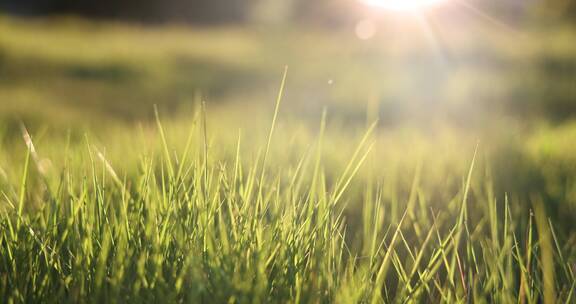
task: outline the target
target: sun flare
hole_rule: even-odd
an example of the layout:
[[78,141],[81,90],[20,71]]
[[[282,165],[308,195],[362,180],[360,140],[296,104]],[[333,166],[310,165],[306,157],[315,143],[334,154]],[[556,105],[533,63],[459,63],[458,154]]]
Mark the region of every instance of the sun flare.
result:
[[406,11],[417,10],[434,6],[443,3],[449,0],[360,0],[370,6],[377,7],[389,10],[398,11]]

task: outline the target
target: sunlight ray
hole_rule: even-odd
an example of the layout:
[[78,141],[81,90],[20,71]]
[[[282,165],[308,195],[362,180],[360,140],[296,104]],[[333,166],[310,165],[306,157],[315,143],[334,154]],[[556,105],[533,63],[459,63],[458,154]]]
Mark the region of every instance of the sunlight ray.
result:
[[429,19],[424,15],[420,13],[414,14],[414,15],[423,34],[428,43],[432,49],[436,61],[441,64],[447,64],[447,57],[445,45],[439,37],[435,27],[431,23]]
[[516,34],[522,34],[519,30],[515,28],[511,25],[490,15],[478,7],[465,0],[458,0],[453,2],[470,12],[491,24],[497,27]]

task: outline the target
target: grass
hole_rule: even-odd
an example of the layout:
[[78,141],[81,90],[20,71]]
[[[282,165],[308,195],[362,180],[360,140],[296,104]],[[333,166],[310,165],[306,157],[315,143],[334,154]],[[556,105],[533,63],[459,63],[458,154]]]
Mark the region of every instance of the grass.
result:
[[[69,143],[64,151],[64,165],[45,168],[31,137],[23,128],[27,152],[20,165],[19,180],[2,182],[0,292],[5,302],[258,302],[370,302],[455,302],[550,303],[574,301],[575,280],[574,275],[574,235],[559,234],[540,196],[532,195],[528,209],[513,198],[515,194],[496,194],[488,174],[475,183],[477,155],[470,155],[468,169],[459,177],[461,184],[446,200],[438,201],[422,184],[422,164],[413,172],[397,172],[412,177],[408,184],[396,186],[365,166],[377,141],[373,125],[362,135],[350,140],[356,143],[339,173],[334,175],[325,169],[324,153],[326,117],[322,119],[316,143],[295,162],[273,162],[271,147],[281,144],[275,131],[282,92],[281,88],[265,145],[251,162],[245,159],[243,136],[238,136],[235,149],[215,154],[204,108],[196,113],[193,125],[179,151],[172,147],[161,120],[157,117],[158,145],[150,155],[143,146],[136,173],[124,174],[114,168],[104,153],[87,139],[76,146]],[[395,191],[404,186],[410,190],[402,195]]]
[[[576,301],[576,174],[576,150],[569,144],[576,136],[576,125],[571,121],[573,29],[529,32],[522,38],[484,31],[471,38],[447,30],[455,61],[442,68],[434,67],[418,39],[391,45],[380,42],[395,36],[391,32],[366,43],[339,32],[261,32],[250,29],[145,28],[74,21],[31,21],[0,19],[0,299],[3,303],[131,302],[298,303],[456,303],[571,303]],[[287,61],[292,67],[277,89],[275,70]],[[435,90],[413,90],[423,84]]]

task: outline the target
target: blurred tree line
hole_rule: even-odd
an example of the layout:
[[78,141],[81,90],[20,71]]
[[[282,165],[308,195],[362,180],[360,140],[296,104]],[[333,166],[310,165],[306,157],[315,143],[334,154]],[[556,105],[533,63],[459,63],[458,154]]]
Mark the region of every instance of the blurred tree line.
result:
[[[150,23],[161,22],[174,22],[210,24],[248,22],[252,21],[273,23],[294,22],[310,22],[328,24],[341,23],[351,19],[358,11],[358,0],[202,0],[0,0],[0,12],[21,15],[79,15],[84,17],[102,19],[125,20]],[[501,15],[514,14],[520,5],[530,12],[530,17],[568,20],[576,22],[576,1],[572,0],[465,0],[470,3]]]
[[537,9],[541,10],[545,14],[552,19],[560,17],[560,18],[565,19],[572,22],[576,22],[576,1],[572,0],[541,0]]

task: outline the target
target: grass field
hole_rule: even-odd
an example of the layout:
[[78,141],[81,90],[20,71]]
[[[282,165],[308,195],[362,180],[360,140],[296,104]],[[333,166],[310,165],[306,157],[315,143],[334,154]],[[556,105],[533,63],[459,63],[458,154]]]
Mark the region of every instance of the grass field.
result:
[[574,33],[569,27],[527,31],[515,35],[495,29],[480,31],[472,38],[454,28],[445,32],[443,54],[433,56],[426,39],[403,39],[393,29],[367,43],[346,32],[284,30],[157,28],[67,20],[53,21],[0,18],[0,299],[6,303],[65,302],[358,303],[574,303],[576,297],[576,125],[572,118],[576,112]]

